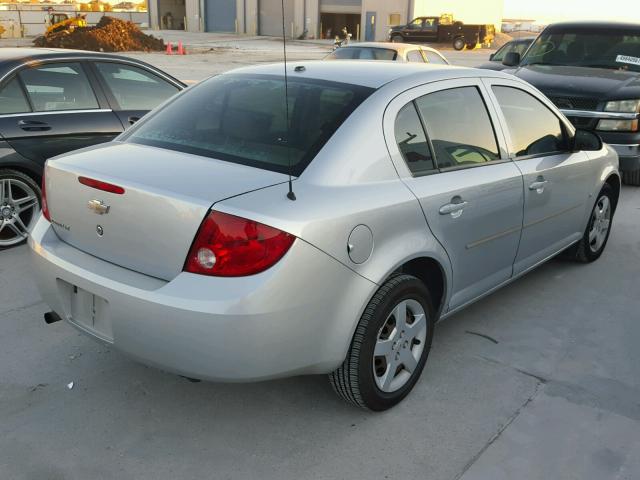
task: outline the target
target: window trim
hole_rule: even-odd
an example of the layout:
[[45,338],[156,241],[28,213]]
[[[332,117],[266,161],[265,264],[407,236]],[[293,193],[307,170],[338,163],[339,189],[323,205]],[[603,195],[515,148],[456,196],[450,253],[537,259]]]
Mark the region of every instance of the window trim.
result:
[[[572,153],[568,146],[570,143],[571,136],[566,124],[549,106],[539,98],[526,90],[516,86],[499,83],[491,83],[488,88],[495,99],[497,107],[504,120],[504,124],[509,137],[508,148],[509,146],[509,157],[512,161],[516,162],[539,158],[543,157],[560,155]],[[557,120],[561,128],[565,143],[568,147],[564,150],[559,150],[548,152],[519,156],[513,151],[513,141],[511,137],[511,132],[506,118],[494,89],[496,87],[509,88],[517,90],[533,98],[551,113]]]
[[401,107],[395,117],[394,122],[394,131],[395,129],[395,123],[401,111],[410,104],[411,104],[415,111],[427,143],[427,146],[434,168],[423,173],[417,173],[412,170],[399,147],[397,139],[394,134],[394,141],[397,146],[401,156],[412,177],[418,178],[435,174],[440,173],[435,157],[432,143],[426,131],[424,121],[416,103],[416,99],[414,98]]
[[[36,114],[63,114],[69,112],[87,111],[94,112],[101,110],[105,107],[102,102],[101,92],[96,91],[96,86],[92,79],[91,73],[82,58],[76,59],[56,59],[49,61],[33,63],[24,66],[14,71],[15,76],[18,78],[31,108],[31,113]],[[96,101],[97,107],[93,108],[72,109],[62,110],[51,110],[37,111],[34,106],[21,73],[27,70],[37,69],[51,65],[60,63],[65,64],[78,64],[83,72]]]
[[25,115],[34,113],[33,105],[24,85],[20,77],[16,74],[18,73],[5,77],[0,85],[0,91],[7,87],[13,80],[15,80],[27,104],[29,111],[24,112],[6,113],[0,113],[0,118]]

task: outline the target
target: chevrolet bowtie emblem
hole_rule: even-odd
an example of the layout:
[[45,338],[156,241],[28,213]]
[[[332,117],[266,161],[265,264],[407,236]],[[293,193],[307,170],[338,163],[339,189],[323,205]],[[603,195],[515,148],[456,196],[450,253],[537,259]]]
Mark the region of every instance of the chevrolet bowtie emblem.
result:
[[101,215],[106,214],[109,212],[110,206],[105,204],[100,200],[98,200],[94,199],[89,201],[87,207],[95,213]]

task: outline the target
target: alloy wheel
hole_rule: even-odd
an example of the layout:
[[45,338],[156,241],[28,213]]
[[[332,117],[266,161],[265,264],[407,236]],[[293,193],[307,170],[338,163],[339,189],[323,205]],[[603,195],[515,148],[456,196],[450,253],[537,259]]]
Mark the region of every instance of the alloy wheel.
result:
[[611,223],[611,203],[609,197],[603,194],[599,199],[595,206],[592,214],[591,225],[588,237],[590,250],[594,253],[598,252],[602,247],[606,240],[608,235]]
[[384,392],[390,393],[399,390],[408,382],[418,365],[425,347],[427,332],[427,321],[425,311],[421,304],[417,301],[412,299],[406,299],[397,304],[390,313],[378,334],[374,351],[373,364],[374,377],[378,388]]
[[26,183],[21,180],[13,178],[0,178],[0,247],[8,247],[19,243],[26,239],[31,228],[37,219],[40,211],[40,205],[37,193]]

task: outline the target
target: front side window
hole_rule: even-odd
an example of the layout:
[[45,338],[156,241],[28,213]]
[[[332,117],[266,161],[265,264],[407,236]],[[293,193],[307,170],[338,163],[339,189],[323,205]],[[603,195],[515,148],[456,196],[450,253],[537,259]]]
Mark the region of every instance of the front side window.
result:
[[517,157],[524,157],[534,155],[552,154],[566,150],[566,142],[564,133],[560,119],[540,101],[528,93],[513,87],[493,86],[493,90],[505,118],[512,142],[513,154]]
[[413,102],[404,106],[399,112],[395,122],[395,138],[399,149],[410,170],[414,176],[419,176],[434,171],[435,167],[429,146],[419,117]]
[[30,112],[30,107],[22,89],[17,78],[15,77],[11,80],[0,89],[0,114],[6,114]]
[[423,19],[419,18],[416,18],[418,19],[414,19],[409,25],[409,28],[414,29],[421,29],[423,25]]
[[34,68],[29,68],[21,71],[19,75],[26,89],[35,112],[93,109],[99,108],[98,102],[88,79],[80,63],[54,63]]
[[421,54],[419,50],[412,50],[407,53],[407,61],[409,62],[420,63],[424,63],[424,59]]
[[476,87],[461,87],[432,93],[415,100],[432,143],[438,168],[444,168],[472,166],[500,159],[498,146],[495,134],[488,111],[479,91]]
[[96,67],[122,110],[151,110],[180,90],[175,86],[155,75],[141,68],[110,62],[95,62]]
[[173,101],[132,128],[122,139],[126,141],[194,154],[284,173],[288,172],[290,162],[293,175],[299,175],[344,121],[374,89],[343,83],[296,78],[289,78],[288,91],[288,125],[285,104],[285,86],[283,77],[272,75],[244,75],[224,74],[189,88]]

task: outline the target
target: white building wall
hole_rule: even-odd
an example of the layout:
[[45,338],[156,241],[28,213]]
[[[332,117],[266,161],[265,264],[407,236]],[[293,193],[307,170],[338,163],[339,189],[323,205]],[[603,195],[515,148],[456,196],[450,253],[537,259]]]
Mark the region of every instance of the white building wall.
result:
[[400,24],[405,24],[409,15],[410,2],[407,0],[363,0],[362,5],[362,10],[360,39],[365,40],[366,20],[366,16],[367,12],[376,12],[375,25],[375,41],[387,41],[388,31],[391,25],[390,21],[391,15],[395,14],[400,16]]

